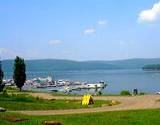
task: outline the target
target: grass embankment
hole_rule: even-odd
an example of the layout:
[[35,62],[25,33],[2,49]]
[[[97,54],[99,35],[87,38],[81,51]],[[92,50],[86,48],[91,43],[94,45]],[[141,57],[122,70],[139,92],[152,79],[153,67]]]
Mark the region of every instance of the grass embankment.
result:
[[107,112],[99,113],[85,114],[69,115],[51,116],[29,116],[20,114],[6,113],[0,113],[0,125],[9,125],[12,123],[13,125],[13,122],[9,122],[12,117],[25,118],[29,120],[21,122],[14,123],[14,125],[40,125],[45,121],[58,121],[62,123],[62,125],[160,125],[160,119],[159,121],[160,114],[160,110],[156,109],[152,110],[144,110],[126,111]]
[[[0,94],[0,107],[6,108],[8,110],[47,110],[64,109],[72,109],[85,108],[89,108],[87,107],[81,106],[81,101],[79,100],[47,100],[30,96],[26,94],[15,94],[7,95],[9,94],[3,95],[5,94]],[[111,104],[111,101],[95,101],[95,103],[88,107],[101,107],[102,105],[106,105],[106,106]]]

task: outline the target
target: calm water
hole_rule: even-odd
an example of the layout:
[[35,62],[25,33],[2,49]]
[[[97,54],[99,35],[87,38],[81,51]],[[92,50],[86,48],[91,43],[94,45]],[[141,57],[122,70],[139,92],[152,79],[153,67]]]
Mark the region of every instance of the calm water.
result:
[[[62,79],[74,81],[83,81],[94,82],[98,82],[101,80],[105,81],[108,83],[108,87],[101,91],[104,93],[110,94],[111,93],[118,93],[122,90],[131,90],[131,91],[135,88],[136,88],[140,91],[150,93],[154,93],[159,90],[160,90],[160,72],[142,71],[144,70],[138,69],[133,69],[131,70],[100,70],[74,71],[63,71],[45,72],[27,72],[27,76],[28,78],[39,77],[45,77],[49,75],[53,76],[53,77],[55,80]],[[11,73],[7,73],[6,76],[7,78],[11,78]]]

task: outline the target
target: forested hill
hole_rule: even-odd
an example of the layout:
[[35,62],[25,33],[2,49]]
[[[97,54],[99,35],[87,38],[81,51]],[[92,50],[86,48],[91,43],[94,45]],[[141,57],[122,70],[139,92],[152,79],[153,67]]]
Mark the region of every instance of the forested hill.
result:
[[[155,64],[160,64],[160,58],[156,58],[154,59],[130,59],[124,60],[106,61],[74,61],[70,60],[54,59],[50,59],[32,60],[26,60],[26,65],[27,71],[46,71],[63,70],[98,70],[105,69],[103,70],[110,69],[140,69],[146,65]],[[2,66],[5,71],[9,72],[13,70],[13,65],[14,61],[12,60],[3,60],[2,62]]]
[[[82,62],[67,60],[48,59],[45,59],[41,60],[26,60],[26,65],[27,71],[46,71],[63,70],[88,70],[105,69],[119,69],[119,67],[115,66],[114,65],[101,62]],[[13,60],[5,60],[3,61],[2,62],[2,66],[5,71],[11,71],[13,70],[13,66],[14,62]]]
[[160,64],[153,64],[149,65],[145,65],[143,68],[143,70],[160,70]]

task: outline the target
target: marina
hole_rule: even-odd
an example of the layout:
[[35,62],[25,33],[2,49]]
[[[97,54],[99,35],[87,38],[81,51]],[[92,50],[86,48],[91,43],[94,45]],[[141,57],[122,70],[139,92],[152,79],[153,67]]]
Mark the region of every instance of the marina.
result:
[[[118,94],[123,90],[127,90],[131,91],[136,88],[140,91],[138,92],[143,92],[152,94],[158,91],[159,91],[160,85],[160,72],[156,71],[146,71],[139,69],[127,69],[123,70],[86,70],[66,71],[38,71],[31,71],[27,72],[27,80],[23,88],[25,90],[31,90],[41,92],[58,92],[63,90],[67,87],[69,87],[67,85],[63,85],[64,81],[67,81],[64,83],[68,84],[68,80],[70,85],[69,88],[72,88],[72,92],[69,93],[76,93],[80,94],[87,93],[96,93],[96,89],[81,89],[76,87],[87,83],[89,84],[100,83],[98,82],[102,80],[107,84],[109,85],[104,88],[105,89],[101,88],[97,89],[97,91],[101,91],[104,94]],[[42,85],[39,83],[37,84],[39,77],[43,79],[43,78],[47,78],[45,77],[49,74],[51,78],[59,84],[53,83],[47,83],[47,85],[43,84]],[[13,84],[12,75],[10,72],[6,72],[6,76],[4,81],[5,81],[7,85],[9,85]],[[37,85],[39,85],[39,88],[37,88]],[[36,81],[34,83],[34,80],[38,80]],[[76,90],[73,89],[76,88]],[[74,84],[73,86],[71,85]]]
[[[46,77],[39,77],[31,79],[26,80],[22,89],[25,90],[29,90],[40,91],[47,90],[49,92],[57,92],[70,93],[78,91],[79,92],[81,91],[83,94],[83,90],[88,90],[89,93],[89,90],[94,90],[95,92],[100,91],[105,88],[106,88],[108,84],[107,83],[103,81],[99,81],[98,83],[82,82],[78,81],[61,80],[52,80],[54,79],[50,76]],[[12,79],[8,79],[3,81],[4,82],[6,86],[15,86],[15,85]]]

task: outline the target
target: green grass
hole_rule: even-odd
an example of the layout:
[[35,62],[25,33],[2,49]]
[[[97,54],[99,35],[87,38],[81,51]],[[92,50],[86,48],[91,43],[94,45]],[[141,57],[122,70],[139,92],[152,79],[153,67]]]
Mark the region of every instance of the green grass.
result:
[[75,94],[68,93],[58,92],[52,92],[54,93],[49,93],[52,94],[54,96],[81,96],[83,95]]
[[[0,94],[0,107],[6,108],[8,110],[46,110],[63,109],[70,109],[85,108],[89,108],[85,106],[81,106],[81,101],[79,100],[45,100],[37,97],[37,98],[30,96],[29,96],[26,94],[8,95],[6,95]],[[103,105],[110,105],[111,103],[111,101],[103,101],[97,100],[99,101],[95,101],[95,103],[88,107],[101,107]]]
[[[0,113],[0,125],[10,125],[11,123],[14,125],[41,125],[42,123],[43,122],[47,120],[49,121],[51,120],[58,121],[62,123],[62,125],[160,125],[160,119],[159,121],[160,115],[160,110],[158,109],[154,109],[156,110],[144,110],[126,111],[107,112],[97,113],[84,114],[68,115],[50,116],[30,116],[18,114],[8,113]],[[24,118],[28,118],[30,120],[17,123],[7,122],[9,121],[5,120],[7,117],[11,117],[11,116]]]

